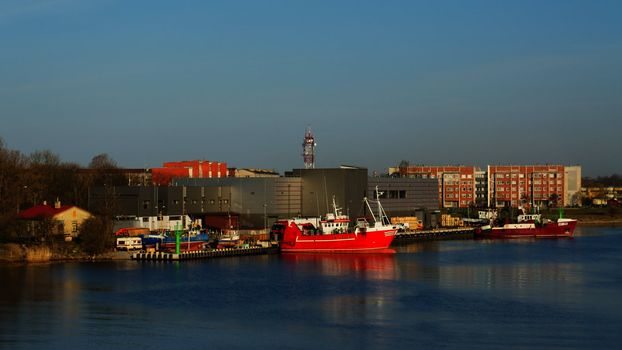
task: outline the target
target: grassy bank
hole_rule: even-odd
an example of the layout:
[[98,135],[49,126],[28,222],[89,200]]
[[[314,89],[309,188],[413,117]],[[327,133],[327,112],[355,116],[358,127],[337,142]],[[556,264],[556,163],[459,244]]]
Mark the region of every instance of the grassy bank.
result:
[[89,255],[79,250],[78,246],[74,244],[53,244],[49,245],[37,244],[28,245],[24,244],[8,243],[0,244],[0,263],[42,263],[55,262],[78,261],[103,261],[123,259],[129,259],[129,254],[122,252],[108,252],[96,255]]

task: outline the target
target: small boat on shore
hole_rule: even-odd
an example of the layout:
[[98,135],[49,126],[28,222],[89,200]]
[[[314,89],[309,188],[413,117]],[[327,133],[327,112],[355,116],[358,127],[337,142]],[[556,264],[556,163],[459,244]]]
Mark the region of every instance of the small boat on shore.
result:
[[364,203],[370,211],[373,222],[368,222],[366,218],[359,218],[353,228],[349,227],[350,219],[339,210],[333,197],[333,212],[328,214],[323,218],[295,218],[277,221],[272,228],[271,233],[278,236],[280,240],[281,253],[306,252],[343,253],[378,252],[395,252],[387,249],[395,237],[396,227],[390,223],[379,200],[377,200],[378,210],[378,218],[374,215],[368,200],[364,197]]
[[240,242],[240,236],[238,232],[234,230],[230,230],[230,231],[225,232],[217,239],[218,245],[218,246],[227,247],[232,247],[238,245]]
[[[175,251],[176,247],[176,240],[174,232],[169,232],[166,234],[151,234],[142,236],[142,240],[144,249],[152,248],[159,251]],[[207,246],[209,237],[205,232],[193,234],[187,232],[180,236],[180,251],[191,251],[202,250]]]

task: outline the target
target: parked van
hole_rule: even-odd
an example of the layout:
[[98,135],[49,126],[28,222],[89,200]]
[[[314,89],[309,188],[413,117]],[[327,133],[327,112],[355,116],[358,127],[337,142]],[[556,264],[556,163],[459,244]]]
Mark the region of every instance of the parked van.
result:
[[126,251],[135,250],[141,250],[142,248],[142,238],[140,237],[119,237],[116,241],[116,249],[119,250],[128,250]]

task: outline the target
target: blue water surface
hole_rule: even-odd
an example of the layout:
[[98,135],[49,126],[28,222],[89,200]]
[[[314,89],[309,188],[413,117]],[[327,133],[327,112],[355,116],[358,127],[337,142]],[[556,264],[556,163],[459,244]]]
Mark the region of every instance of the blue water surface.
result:
[[0,267],[0,349],[156,349],[255,348],[311,349],[514,348],[580,349],[593,348],[618,348],[622,342],[622,228],[578,228],[575,239],[490,241],[484,240],[435,241],[396,247],[397,254],[321,255],[304,254],[237,257],[175,263],[130,261],[52,264]]

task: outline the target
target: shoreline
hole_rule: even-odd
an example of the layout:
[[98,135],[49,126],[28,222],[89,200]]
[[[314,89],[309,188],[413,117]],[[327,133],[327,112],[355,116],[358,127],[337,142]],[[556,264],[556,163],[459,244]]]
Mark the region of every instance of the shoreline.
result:
[[123,251],[114,251],[92,256],[78,253],[66,254],[56,251],[44,246],[29,246],[21,244],[11,243],[2,243],[0,246],[0,264],[10,265],[31,264],[65,263],[74,262],[102,262],[106,261],[131,260],[131,252]]
[[[112,251],[94,256],[90,256],[85,254],[64,254],[44,246],[28,246],[23,244],[11,243],[0,243],[0,264],[9,265],[34,264],[62,263],[77,262],[103,262],[108,261],[131,260],[131,252],[125,251]],[[577,222],[577,227],[622,227],[622,217],[615,216],[610,218],[596,217],[573,217]]]
[[577,224],[577,226],[592,227],[605,227],[609,226],[614,227],[618,227],[622,226],[622,219],[606,220],[582,220],[578,219]]

